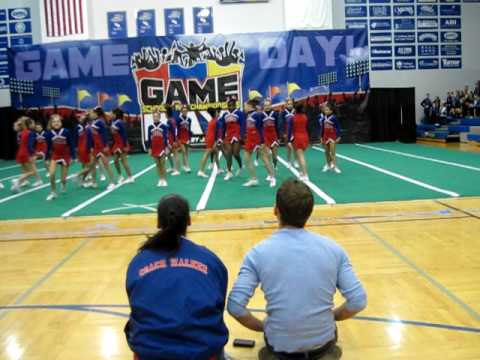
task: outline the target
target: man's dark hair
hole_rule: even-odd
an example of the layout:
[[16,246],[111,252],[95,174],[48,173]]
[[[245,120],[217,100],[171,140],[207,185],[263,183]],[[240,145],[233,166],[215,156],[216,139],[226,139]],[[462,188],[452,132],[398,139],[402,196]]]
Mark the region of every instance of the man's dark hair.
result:
[[314,200],[311,190],[302,182],[296,179],[288,179],[281,185],[276,194],[276,204],[279,214],[281,225],[302,228],[304,227],[313,210]]

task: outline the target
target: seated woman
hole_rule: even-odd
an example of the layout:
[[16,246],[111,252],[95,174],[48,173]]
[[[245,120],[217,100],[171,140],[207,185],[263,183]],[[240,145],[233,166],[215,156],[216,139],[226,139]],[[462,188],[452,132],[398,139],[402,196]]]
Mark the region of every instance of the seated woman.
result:
[[224,360],[223,349],[228,340],[228,332],[223,319],[228,278],[227,269],[218,257],[205,247],[197,245],[185,237],[187,228],[191,224],[189,205],[185,199],[178,195],[167,195],[160,200],[157,211],[157,222],[159,231],[145,242],[130,263],[127,271],[126,288],[131,309],[130,317],[125,327],[127,342],[138,360],[180,359],[185,360]]

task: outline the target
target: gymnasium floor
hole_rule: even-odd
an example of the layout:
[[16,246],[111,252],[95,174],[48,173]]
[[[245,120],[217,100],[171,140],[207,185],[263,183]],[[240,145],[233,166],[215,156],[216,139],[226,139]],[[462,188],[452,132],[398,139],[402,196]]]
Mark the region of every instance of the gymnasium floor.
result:
[[[308,229],[333,238],[347,250],[354,266],[369,295],[369,307],[354,320],[339,323],[340,343],[346,360],[367,359],[480,359],[480,153],[417,145],[390,144],[369,144],[370,148],[344,144],[339,147],[341,175],[320,173],[324,154],[312,149],[308,155],[310,174],[317,204]],[[244,189],[239,186],[246,176],[227,183],[218,178],[207,201],[200,202],[208,181],[184,176],[171,180],[168,190],[155,188],[155,169],[141,173],[151,165],[146,156],[131,156],[134,173],[141,174],[135,184],[122,186],[109,193],[79,189],[72,185],[69,192],[53,203],[46,203],[47,187],[13,198],[7,190],[0,191],[0,220],[0,248],[0,359],[132,359],[124,339],[123,327],[128,316],[128,304],[124,289],[124,275],[129,261],[147,234],[154,231],[155,217],[151,209],[163,192],[179,192],[188,197],[193,207],[215,211],[195,211],[189,237],[215,251],[229,268],[231,286],[244,255],[251,247],[275,231],[275,221],[271,209],[274,193],[265,183],[256,189]],[[226,350],[237,359],[254,359],[263,342],[262,335],[244,330],[226,315],[231,337],[255,338],[257,344],[254,350],[233,348],[229,342]],[[0,162],[0,179],[14,175],[16,171],[9,162]],[[261,312],[266,304],[259,290],[248,306]],[[278,178],[285,179],[293,174],[280,164]],[[196,165],[199,154],[194,153],[192,163]]]
[[[425,146],[394,143],[364,145],[340,145],[338,150],[339,166],[343,171],[341,175],[321,172],[325,158],[319,147],[313,147],[307,154],[307,158],[312,188],[315,194],[317,204],[352,203],[443,198],[480,195],[480,154]],[[270,189],[264,179],[267,175],[262,165],[257,170],[263,185],[255,188],[244,188],[239,185],[247,180],[247,172],[229,182],[223,181],[223,176],[202,179],[194,176],[201,152],[192,152],[191,161],[194,171],[190,174],[169,179],[169,188],[156,188],[157,175],[148,155],[134,155],[130,157],[131,166],[136,178],[136,183],[118,187],[112,191],[105,191],[106,183],[96,190],[79,188],[70,182],[68,192],[52,202],[44,201],[49,192],[49,184],[29,189],[20,194],[12,195],[9,190],[9,180],[17,174],[19,168],[10,163],[0,164],[0,181],[5,183],[6,189],[0,191],[0,220],[68,216],[144,213],[154,211],[156,202],[162,194],[177,192],[187,197],[193,209],[219,210],[233,208],[251,208],[268,207],[272,205],[275,189]],[[286,157],[282,148],[278,174],[279,182],[295,174],[284,165]]]

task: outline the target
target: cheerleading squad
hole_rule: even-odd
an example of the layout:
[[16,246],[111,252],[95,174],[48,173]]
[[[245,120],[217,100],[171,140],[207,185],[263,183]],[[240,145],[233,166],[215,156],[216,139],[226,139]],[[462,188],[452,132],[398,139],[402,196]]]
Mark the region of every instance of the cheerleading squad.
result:
[[[309,145],[309,137],[307,129],[308,120],[300,103],[295,104],[293,99],[288,99],[284,110],[280,112],[274,110],[270,99],[266,99],[263,103],[252,99],[246,103],[243,110],[236,107],[237,101],[231,98],[227,103],[228,109],[222,113],[214,109],[208,109],[210,118],[205,137],[206,150],[201,159],[197,176],[205,178],[209,178],[204,169],[210,157],[211,163],[210,168],[216,167],[218,173],[225,173],[224,180],[228,181],[238,174],[244,166],[241,153],[243,141],[244,158],[249,178],[242,186],[248,187],[260,185],[256,172],[257,159],[261,159],[268,174],[266,180],[272,188],[276,186],[276,169],[278,161],[278,152],[281,136],[287,145],[287,156],[289,167],[299,167],[299,177],[305,181],[309,181],[306,162],[304,154]],[[179,116],[169,107],[166,112],[167,122],[161,122],[160,113],[153,113],[153,123],[148,129],[148,143],[149,153],[156,162],[159,178],[158,187],[167,187],[166,164],[167,158],[171,163],[171,176],[179,175],[178,152],[183,153],[183,168],[185,172],[191,172],[188,161],[188,146],[191,135],[191,120],[188,116],[188,107],[184,105]],[[326,162],[323,171],[341,172],[336,165],[335,146],[340,139],[340,128],[334,112],[334,107],[331,103],[321,104],[321,114],[318,119],[321,131],[321,141],[325,148]],[[220,168],[219,159],[221,154],[226,158],[226,170]],[[238,166],[236,173],[233,173],[233,163],[234,159]],[[195,116],[205,119],[198,111]],[[283,118],[283,130],[280,125],[280,118]]]
[[[200,161],[197,176],[208,179],[205,169],[210,158],[209,169],[216,169],[217,173],[225,173],[224,180],[228,181],[239,175],[244,165],[241,155],[242,143],[245,163],[249,178],[242,186],[249,187],[259,185],[256,170],[258,159],[262,161],[268,174],[266,180],[271,188],[276,186],[276,170],[278,162],[278,150],[281,138],[286,145],[288,166],[291,170],[298,167],[298,177],[304,181],[309,181],[305,153],[309,146],[308,120],[302,103],[288,99],[282,112],[274,110],[270,99],[265,99],[263,103],[253,99],[246,103],[243,110],[236,107],[237,99],[229,99],[227,111],[208,109],[210,118],[205,136],[206,149]],[[14,125],[18,138],[17,162],[22,166],[22,176],[12,181],[12,191],[18,192],[27,184],[30,177],[35,178],[34,187],[43,184],[36,167],[37,160],[44,160],[52,191],[46,199],[50,201],[57,197],[56,167],[60,167],[60,190],[65,193],[68,170],[72,160],[77,158],[83,167],[73,178],[79,185],[86,188],[97,188],[97,169],[107,173],[109,182],[107,190],[115,188],[115,179],[110,163],[111,155],[118,175],[117,182],[121,184],[134,182],[128,160],[129,147],[123,112],[118,108],[113,111],[114,119],[109,128],[106,116],[101,108],[96,108],[82,117],[76,128],[76,134],[72,134],[62,126],[62,118],[56,114],[51,116],[46,131],[40,123],[34,123],[29,117],[21,117]],[[153,123],[147,130],[147,146],[149,154],[155,162],[159,179],[157,187],[167,187],[167,172],[172,176],[180,176],[180,161],[184,172],[190,173],[189,146],[192,136],[191,127],[192,121],[188,114],[188,105],[182,105],[179,112],[169,106],[166,111],[166,121],[162,121],[159,112],[152,113]],[[322,103],[320,107],[319,123],[321,141],[325,150],[326,162],[322,171],[341,172],[336,164],[335,148],[340,138],[340,126],[335,114],[335,106],[330,103]],[[220,158],[223,154],[226,161],[226,170],[220,168]],[[108,143],[108,131],[113,135],[113,145]],[[233,168],[234,159],[238,165],[234,176]],[[196,112],[197,117],[207,121],[200,112]]]
[[[107,125],[105,114],[101,108],[97,108],[82,117],[76,127],[76,134],[63,127],[63,121],[61,115],[55,114],[50,116],[46,131],[40,122],[34,122],[31,118],[24,116],[20,117],[14,124],[14,129],[17,133],[18,150],[16,156],[16,160],[21,166],[22,174],[12,181],[11,190],[16,193],[20,192],[22,188],[29,184],[29,177],[34,179],[33,186],[40,186],[43,182],[37,169],[37,160],[43,161],[50,183],[51,191],[47,198],[48,202],[58,197],[56,172],[58,166],[60,169],[60,189],[62,193],[66,192],[66,185],[69,168],[73,160],[78,159],[82,167],[81,171],[73,176],[75,181],[81,186],[88,188],[97,188],[97,167],[108,174],[109,183],[107,190],[115,188],[113,171],[110,165],[110,155],[114,157],[113,163],[118,174],[118,183],[134,183],[127,157],[129,147],[123,113],[120,109],[115,109],[113,113],[115,118],[109,129]],[[113,144],[109,147],[108,140],[108,131],[112,132]],[[122,176],[122,166],[125,171],[126,177]],[[100,176],[103,181],[104,175]]]

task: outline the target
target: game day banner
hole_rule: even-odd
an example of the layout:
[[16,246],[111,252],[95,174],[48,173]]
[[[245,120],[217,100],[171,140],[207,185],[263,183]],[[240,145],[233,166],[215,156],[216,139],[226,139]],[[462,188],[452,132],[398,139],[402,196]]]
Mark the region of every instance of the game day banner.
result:
[[[47,107],[54,103],[59,107],[86,109],[101,105],[108,111],[118,106],[131,114],[150,113],[156,110],[164,111],[166,103],[188,103],[191,110],[204,110],[211,106],[224,109],[228,98],[234,96],[241,102],[254,97],[272,97],[274,103],[280,103],[289,96],[300,98],[332,92],[352,92],[369,88],[367,32],[363,30],[329,30],[325,31],[299,31],[249,34],[151,37],[70,42],[17,47],[9,50],[10,77],[18,84],[33,87],[34,95],[12,93],[12,105],[18,107]],[[48,97],[52,92],[44,89],[57,89],[55,99]]]

